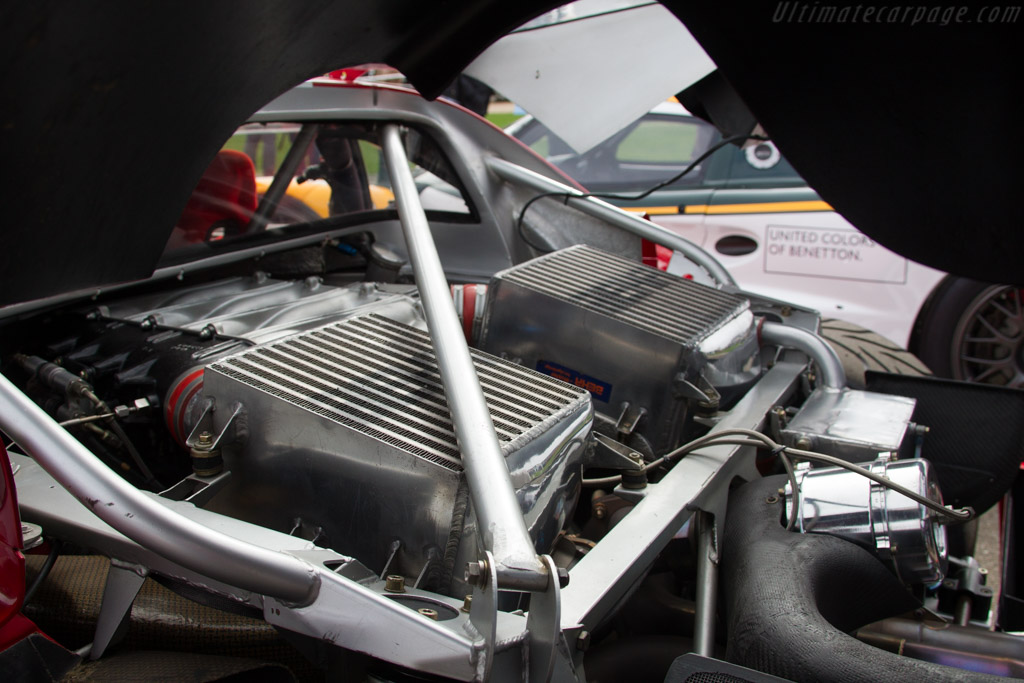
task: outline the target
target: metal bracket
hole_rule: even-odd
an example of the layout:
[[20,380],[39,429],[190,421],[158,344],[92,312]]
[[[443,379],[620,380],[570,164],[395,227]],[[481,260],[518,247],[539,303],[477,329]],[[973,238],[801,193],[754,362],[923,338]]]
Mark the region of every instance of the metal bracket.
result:
[[477,654],[476,671],[476,680],[481,681],[489,680],[494,657],[495,649],[497,621],[497,595],[498,585],[494,557],[488,550],[484,554],[485,577],[487,584],[483,589],[474,584],[470,609],[470,623],[477,633],[483,639],[482,648]]
[[210,445],[204,445],[204,450],[215,450],[220,448],[222,440],[226,439],[230,429],[235,427],[235,431],[230,435],[236,440],[244,435],[244,431],[237,429],[237,424],[241,422],[239,418],[244,414],[244,406],[237,402],[231,405],[232,410],[219,433],[215,433],[213,418],[213,414],[216,410],[214,399],[206,399],[203,412],[196,424],[186,439],[186,445],[191,448],[197,446],[200,434],[207,432],[215,435]]
[[548,555],[540,556],[550,573],[547,590],[530,594],[530,607],[527,618],[529,657],[529,681],[550,681],[552,673],[558,645],[561,638],[561,608],[560,583],[558,579],[558,570],[552,558]]
[[721,397],[717,390],[702,374],[697,376],[694,382],[690,382],[683,373],[678,373],[673,380],[672,389],[677,397],[685,400],[694,402],[697,406],[705,411],[714,412],[719,408]]
[[227,482],[231,475],[231,471],[225,471],[213,477],[200,477],[193,474],[160,493],[161,497],[172,500],[189,502],[199,507],[203,507],[214,495],[220,491]]
[[396,539],[392,541],[389,547],[389,553],[387,561],[386,561],[379,577],[379,579],[383,581],[388,574],[393,563],[401,547],[401,541]]
[[426,560],[421,571],[417,577],[413,587],[422,590],[425,586],[424,582],[429,575],[431,569],[442,564],[442,560],[440,556],[440,552],[437,547],[431,546],[426,552]]
[[643,459],[640,453],[602,434],[594,432],[594,447],[590,453],[586,466],[622,470],[632,470],[643,466]]
[[616,423],[616,432],[622,438],[626,438],[634,432],[638,423],[647,412],[645,408],[641,407],[632,407],[629,402],[623,402],[620,415]]
[[782,431],[786,426],[788,420],[785,410],[780,404],[772,407],[768,414],[769,420],[769,429],[771,438],[778,443],[783,443]]
[[112,559],[106,580],[101,608],[89,657],[93,660],[100,658],[109,646],[118,642],[123,638],[127,631],[130,619],[132,605],[148,575],[148,569],[141,566]]

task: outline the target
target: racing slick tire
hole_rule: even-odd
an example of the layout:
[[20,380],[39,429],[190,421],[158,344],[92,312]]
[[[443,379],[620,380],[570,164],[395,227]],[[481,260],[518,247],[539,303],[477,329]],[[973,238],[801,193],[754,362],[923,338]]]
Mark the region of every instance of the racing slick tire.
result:
[[897,374],[919,376],[932,374],[927,365],[915,355],[889,339],[855,324],[831,318],[823,318],[820,325],[820,334],[838,354],[847,376],[847,383],[851,388],[865,389],[865,371],[872,370]]

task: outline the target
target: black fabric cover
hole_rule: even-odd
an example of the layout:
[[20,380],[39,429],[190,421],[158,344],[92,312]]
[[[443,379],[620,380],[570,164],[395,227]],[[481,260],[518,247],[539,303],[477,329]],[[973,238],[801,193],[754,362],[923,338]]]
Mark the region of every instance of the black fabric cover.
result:
[[664,683],[784,683],[784,679],[748,669],[737,665],[692,653],[688,653],[676,659],[671,666],[665,679]]
[[748,483],[730,495],[728,520],[723,545],[721,590],[726,602],[728,634],[727,661],[795,681],[820,683],[928,681],[934,683],[961,681],[1002,681],[1006,679],[909,659],[871,647],[846,634],[860,626],[913,609],[918,604],[881,562],[861,547],[831,536],[787,532],[780,523],[780,502],[767,503],[786,482],[785,476],[776,476]]
[[1024,391],[931,377],[915,377],[869,371],[866,375],[867,388],[872,391],[909,397],[918,400],[912,420],[931,429],[924,439],[922,454],[935,468],[945,503],[959,507],[970,506],[980,515],[1001,499],[1017,479],[1024,456]]
[[717,0],[666,0],[665,4],[681,18],[786,157],[818,193],[856,227],[885,246],[923,264],[984,281],[1024,284],[1020,255],[1024,250],[1024,203],[1017,201],[1024,139],[1013,132],[1018,128],[1019,66],[1024,48],[1024,18],[1018,5],[1008,16],[981,14],[992,5],[822,3],[796,0],[738,5]]
[[[124,640],[112,647],[112,652],[172,650],[175,654],[162,661],[173,667],[174,657],[184,653],[197,655],[194,670],[211,679],[266,664],[274,677],[278,675],[280,667],[268,664],[283,664],[301,678],[316,676],[320,673],[279,635],[275,629],[264,621],[226,612],[185,599],[150,578],[144,584],[132,607],[130,624]],[[68,648],[78,648],[90,642],[94,636],[110,561],[105,556],[60,556],[34,598],[23,610],[43,631]],[[153,665],[159,658],[154,654],[141,659],[127,658],[108,671],[129,671],[137,664],[142,667]],[[26,572],[31,582],[42,564],[43,556],[31,555],[26,558]],[[206,655],[226,656],[225,662],[203,659]]]
[[0,652],[0,673],[5,681],[16,681],[20,683],[55,683],[62,680],[66,672],[73,668],[81,660],[78,656],[38,633],[33,633]]
[[40,0],[0,4],[0,156],[8,167],[0,193],[5,211],[0,249],[0,305],[149,276],[190,193],[223,141],[253,112],[290,87],[334,69],[371,62],[387,63],[401,70],[426,97],[435,97],[488,45],[509,30],[559,3],[546,0],[515,2],[460,0],[438,3],[415,0],[209,0],[187,3],[141,0],[130,2]]

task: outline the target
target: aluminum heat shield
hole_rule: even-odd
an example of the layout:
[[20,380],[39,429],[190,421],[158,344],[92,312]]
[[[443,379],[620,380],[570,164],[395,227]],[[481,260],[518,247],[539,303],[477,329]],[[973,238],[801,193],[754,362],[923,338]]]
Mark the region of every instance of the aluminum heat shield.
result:
[[[428,335],[418,329],[372,314],[333,324],[234,355],[206,368],[206,394],[216,400],[215,427],[220,429],[234,402],[242,402],[247,416],[247,438],[224,449],[225,464],[232,472],[230,483],[207,507],[278,530],[303,534],[322,545],[354,557],[378,572],[384,569],[397,539],[402,547],[388,571],[416,577],[429,563],[426,586],[448,591],[439,576],[450,575],[455,549],[476,543],[472,514],[467,516],[461,459]],[[587,392],[480,352],[473,352],[473,358],[524,515],[538,550],[548,552],[578,495],[581,459],[593,416]]]
[[659,450],[671,448],[683,434],[687,403],[703,380],[715,387],[726,400],[757,377],[755,322],[745,298],[701,285],[581,244],[560,250],[496,274],[490,284],[482,348],[592,391],[596,410],[617,420],[624,404],[647,411],[637,430]]

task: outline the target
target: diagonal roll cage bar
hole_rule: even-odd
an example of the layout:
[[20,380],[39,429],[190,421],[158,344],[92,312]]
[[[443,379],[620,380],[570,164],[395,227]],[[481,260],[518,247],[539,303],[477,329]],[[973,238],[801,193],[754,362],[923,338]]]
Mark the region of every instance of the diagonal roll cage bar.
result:
[[382,144],[385,160],[393,185],[396,206],[408,249],[462,458],[471,498],[482,532],[483,543],[494,558],[500,588],[542,592],[552,579],[535,550],[523,517],[461,326],[456,315],[447,280],[410,169],[399,126],[389,123],[382,129]]

